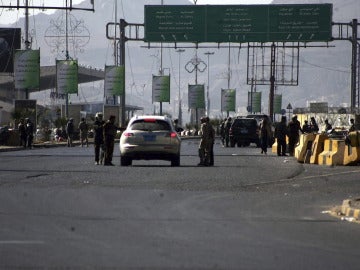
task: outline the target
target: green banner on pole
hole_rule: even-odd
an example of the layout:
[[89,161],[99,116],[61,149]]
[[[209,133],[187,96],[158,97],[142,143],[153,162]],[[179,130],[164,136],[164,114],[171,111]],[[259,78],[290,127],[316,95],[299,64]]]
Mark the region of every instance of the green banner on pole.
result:
[[282,106],[282,95],[281,95],[277,94],[279,95],[274,95],[274,113],[277,114],[281,114]]
[[221,89],[221,111],[231,112],[235,112],[236,110],[236,90],[234,89]]
[[77,60],[57,60],[56,63],[57,88],[58,95],[59,94],[77,94],[78,92],[78,64]]
[[125,92],[124,85],[125,87],[125,67],[123,66],[105,66],[105,83],[104,81],[105,96],[109,97],[115,95],[120,96],[124,94]]
[[40,89],[40,50],[16,50],[14,57],[14,77],[15,89]]
[[170,75],[158,76],[153,75],[152,88],[152,98],[153,102],[170,102]]
[[205,89],[204,85],[188,85],[188,100],[189,108],[192,109],[205,109]]

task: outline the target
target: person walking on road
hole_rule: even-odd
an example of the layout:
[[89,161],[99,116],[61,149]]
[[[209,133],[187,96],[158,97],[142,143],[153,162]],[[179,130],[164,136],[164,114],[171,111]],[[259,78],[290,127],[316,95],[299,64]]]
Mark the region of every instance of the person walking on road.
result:
[[103,127],[104,141],[105,150],[104,163],[105,166],[115,166],[112,162],[114,148],[114,144],[116,133],[118,129],[115,125],[115,116],[111,115],[104,125]]
[[267,154],[267,150],[269,138],[271,137],[271,129],[270,124],[267,117],[264,117],[261,122],[260,125],[260,139],[261,149],[261,153]]
[[85,118],[81,118],[81,122],[79,123],[78,127],[80,131],[80,137],[81,147],[83,147],[84,142],[86,143],[86,147],[88,147],[88,124],[86,122]]
[[73,118],[70,118],[67,123],[66,127],[67,139],[67,145],[68,147],[72,147],[73,145],[73,138],[75,129],[74,127]]
[[34,126],[30,119],[28,118],[26,118],[26,132],[27,140],[26,138],[27,144],[27,146],[30,150],[32,147],[34,135]]
[[277,140],[277,155],[280,156],[286,156],[286,137],[288,132],[286,122],[286,116],[282,116],[281,119],[280,123],[277,124],[275,130],[275,137]]
[[103,127],[103,125],[106,123],[103,121],[103,117],[102,113],[98,112],[95,116],[95,121],[93,125],[94,133],[94,140],[95,160],[95,165],[97,165],[102,164],[104,156],[104,152],[103,150],[104,146]]
[[24,119],[20,119],[20,121],[18,125],[19,135],[20,142],[20,146],[23,146],[25,149],[27,145],[27,140],[26,127],[24,121]]

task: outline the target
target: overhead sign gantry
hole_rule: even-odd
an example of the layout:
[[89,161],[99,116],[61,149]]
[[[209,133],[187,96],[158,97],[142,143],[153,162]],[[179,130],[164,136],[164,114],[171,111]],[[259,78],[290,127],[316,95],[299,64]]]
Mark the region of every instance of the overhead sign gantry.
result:
[[147,42],[194,42],[198,43],[205,42],[213,42],[217,43],[230,42],[238,42],[242,43],[253,42],[265,43],[266,42],[299,42],[330,41],[332,30],[332,4],[300,4],[296,5],[203,5],[187,6],[183,5],[161,6],[145,6],[145,36],[144,40]]

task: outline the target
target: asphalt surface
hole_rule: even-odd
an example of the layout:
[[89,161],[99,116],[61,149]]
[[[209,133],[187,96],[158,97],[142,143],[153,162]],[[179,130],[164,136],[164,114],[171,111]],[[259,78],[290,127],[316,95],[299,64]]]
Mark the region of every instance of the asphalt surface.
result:
[[[349,221],[356,221],[360,222],[360,198],[353,198],[349,199],[345,199],[341,206],[335,207],[333,210],[333,214],[343,219],[347,219]],[[67,142],[52,142],[48,142],[34,143],[32,148],[40,148],[61,147],[67,147]],[[0,152],[17,151],[24,150],[24,148],[20,146],[12,146],[0,145]],[[79,141],[73,141],[73,147],[81,145]],[[183,140],[189,138],[182,138]],[[32,149],[26,149],[30,151]],[[91,142],[88,143],[91,144]],[[316,166],[318,165],[313,165]]]

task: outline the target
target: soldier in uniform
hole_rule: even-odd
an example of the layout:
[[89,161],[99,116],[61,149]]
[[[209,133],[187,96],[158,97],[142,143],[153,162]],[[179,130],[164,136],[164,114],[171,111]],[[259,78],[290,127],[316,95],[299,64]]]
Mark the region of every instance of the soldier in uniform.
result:
[[27,140],[26,127],[24,121],[24,119],[20,119],[20,123],[18,125],[19,134],[20,138],[20,146],[23,146],[25,149],[27,145]]
[[67,139],[67,145],[68,147],[72,147],[73,145],[73,138],[75,129],[74,127],[73,118],[70,118],[67,123],[66,127]]
[[104,141],[105,151],[104,162],[104,166],[115,166],[112,162],[113,153],[114,149],[114,144],[116,133],[118,128],[115,125],[115,116],[111,115],[104,125],[103,128]]
[[[95,116],[95,121],[93,125],[94,133],[94,139],[95,159],[95,165],[97,165],[102,164],[103,158],[104,152],[103,154],[102,148],[104,143],[103,130],[103,125],[106,123],[103,121],[103,117],[102,113],[98,112]],[[100,151],[102,152],[100,155]]]
[[277,124],[276,128],[275,129],[275,137],[277,140],[277,155],[280,156],[286,156],[286,141],[287,131],[286,120],[286,116],[282,116],[281,118],[281,122]]
[[299,131],[303,132],[302,131],[300,124],[300,123],[297,119],[297,115],[293,116],[291,121],[289,122],[288,127],[289,145],[289,154],[292,156],[294,156],[295,149],[295,145],[299,142],[299,136],[300,138]]
[[88,146],[88,124],[86,122],[85,118],[81,118],[81,122],[79,123],[78,127],[80,131],[80,138],[81,146],[82,148],[85,141],[87,148]]
[[208,147],[209,155],[209,166],[214,166],[214,154],[213,149],[215,141],[215,131],[212,125],[211,125],[209,117],[206,117],[206,122],[208,123],[210,132],[209,143]]
[[30,119],[28,117],[26,120],[26,127],[27,143],[27,147],[31,149],[32,147],[34,135],[34,126]]
[[210,144],[212,143],[211,136],[212,133],[210,128],[210,124],[206,121],[206,117],[202,117],[201,120],[201,129],[200,127],[201,134],[201,138],[199,146],[199,152],[200,162],[197,166],[209,166],[210,162]]

